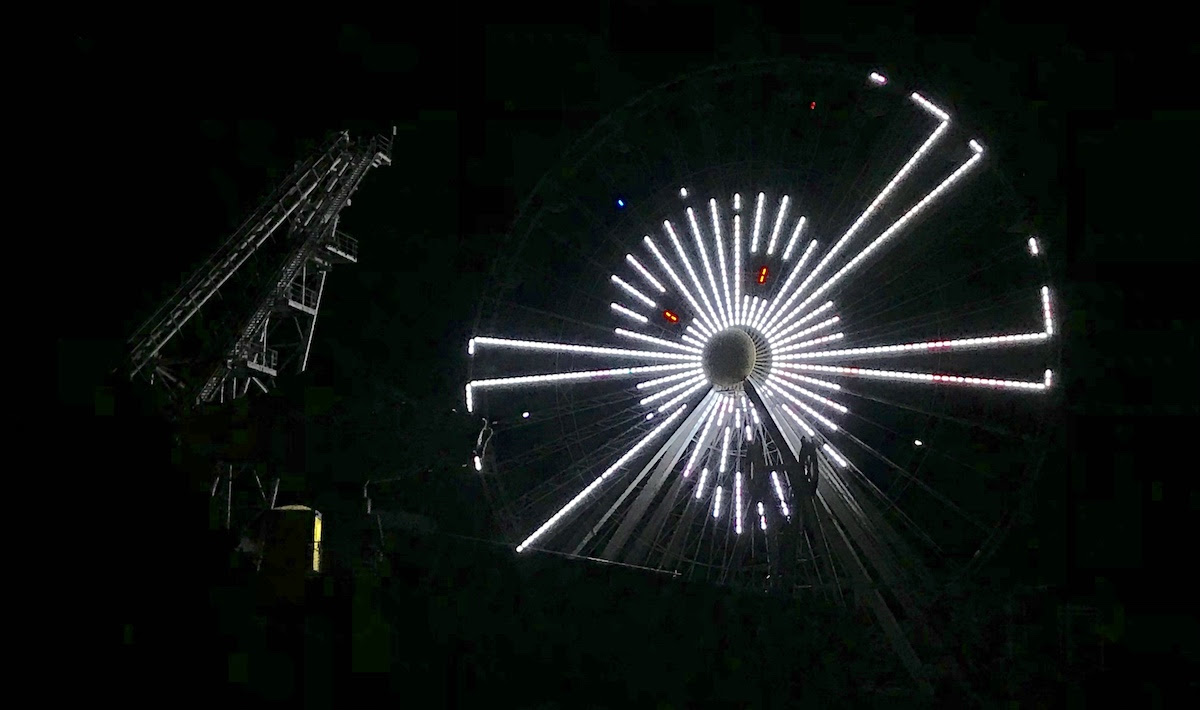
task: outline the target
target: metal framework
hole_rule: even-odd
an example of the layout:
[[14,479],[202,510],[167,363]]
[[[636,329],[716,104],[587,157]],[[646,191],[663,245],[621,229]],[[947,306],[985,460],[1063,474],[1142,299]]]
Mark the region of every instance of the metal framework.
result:
[[[1043,414],[1053,396],[1057,359],[1053,304],[1038,240],[1024,232],[1018,242],[1000,234],[1020,208],[999,172],[983,166],[986,149],[929,99],[873,73],[841,84],[758,66],[720,69],[656,88],[597,124],[533,190],[494,269],[495,292],[486,297],[467,351],[472,372],[464,392],[467,408],[498,424],[494,453],[476,451],[475,467],[517,552],[550,552],[827,601],[869,611],[903,667],[925,691],[941,683],[970,687],[953,657],[956,645],[935,606],[955,577],[965,575],[1002,537],[1006,506],[1023,494],[1040,457],[1023,453],[1044,441]],[[724,379],[718,336],[740,328],[755,344],[754,368],[733,391]],[[1032,284],[1017,295],[979,275],[990,267],[1018,269],[1018,258],[1041,274],[1040,295]],[[922,252],[891,251],[896,268],[878,262],[910,232],[920,233]],[[739,116],[743,106],[755,106],[757,127],[706,120],[709,115]],[[962,462],[976,448],[987,451],[987,469]],[[988,374],[1035,373],[1030,380],[970,376],[976,369]],[[931,389],[1013,393],[927,396]],[[739,189],[794,185],[789,196]],[[588,321],[590,312],[612,316],[619,328]],[[605,216],[598,196],[610,196],[616,206]],[[1021,321],[1000,311],[1021,302]],[[830,120],[818,120],[817,103],[830,106]],[[668,220],[668,202],[687,209]],[[855,269],[878,269],[860,280]],[[536,243],[536,260],[522,250]]]
[[[339,216],[370,169],[390,164],[393,133],[358,141],[342,131],[294,169],[213,255],[186,280],[128,339],[128,377],[142,378],[167,391],[173,404],[183,409],[235,399],[253,390],[269,391],[283,370],[305,371],[328,272],[334,264],[356,264],[358,255],[357,241],[338,229]],[[240,299],[217,299],[236,284],[250,296]],[[199,337],[180,337],[195,326],[206,331]],[[257,275],[245,266],[252,261],[259,267]]]

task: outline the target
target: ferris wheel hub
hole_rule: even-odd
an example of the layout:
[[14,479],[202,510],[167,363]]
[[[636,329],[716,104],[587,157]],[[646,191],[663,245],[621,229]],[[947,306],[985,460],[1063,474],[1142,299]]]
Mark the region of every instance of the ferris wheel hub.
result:
[[703,369],[709,381],[719,389],[727,389],[736,387],[746,380],[752,372],[756,362],[756,346],[750,335],[744,329],[733,327],[716,333],[707,343],[703,351],[702,360]]

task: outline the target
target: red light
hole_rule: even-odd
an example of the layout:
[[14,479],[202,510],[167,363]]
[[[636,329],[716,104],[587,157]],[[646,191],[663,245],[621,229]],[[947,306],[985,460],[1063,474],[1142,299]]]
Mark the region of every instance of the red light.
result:
[[663,317],[667,320],[673,323],[678,323],[679,319],[678,315],[669,310],[665,310],[663,313]]
[[757,280],[759,284],[765,284],[768,276],[768,267],[763,265],[758,272]]
[[815,110],[816,104],[816,102],[815,101],[810,103],[810,110]]

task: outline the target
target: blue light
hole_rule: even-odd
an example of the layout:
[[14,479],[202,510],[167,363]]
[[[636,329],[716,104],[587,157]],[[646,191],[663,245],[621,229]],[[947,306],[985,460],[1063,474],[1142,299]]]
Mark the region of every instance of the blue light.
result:
[[625,205],[625,201],[624,203],[623,199],[619,199],[618,198],[617,203],[618,208],[623,208]]

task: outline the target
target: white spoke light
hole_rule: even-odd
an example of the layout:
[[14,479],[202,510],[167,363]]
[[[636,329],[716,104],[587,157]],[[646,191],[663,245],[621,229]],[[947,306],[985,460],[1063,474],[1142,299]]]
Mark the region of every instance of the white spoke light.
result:
[[610,280],[627,293],[631,295],[650,308],[657,308],[656,302],[616,275],[611,275]]
[[521,543],[516,548],[517,553],[521,552],[542,536],[553,526],[576,507],[589,495],[617,470],[635,456],[651,441],[659,434],[670,426],[687,409],[685,405],[675,411],[649,432],[590,484],[547,520]]

